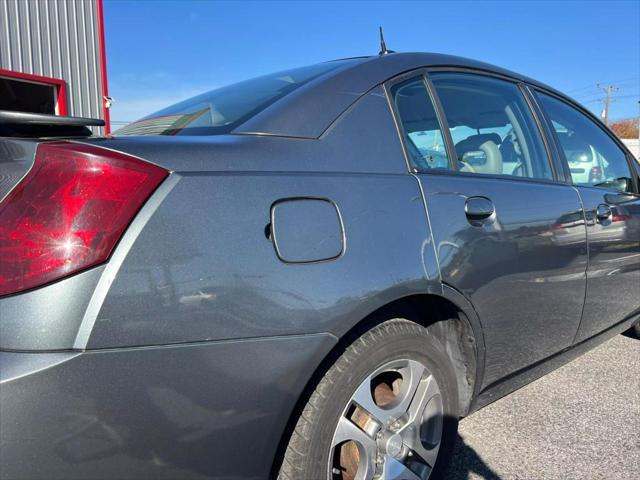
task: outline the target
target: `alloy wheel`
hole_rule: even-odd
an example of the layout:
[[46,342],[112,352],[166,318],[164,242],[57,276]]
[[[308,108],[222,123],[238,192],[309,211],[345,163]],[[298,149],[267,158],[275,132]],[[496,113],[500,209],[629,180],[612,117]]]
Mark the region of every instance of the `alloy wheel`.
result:
[[384,364],[364,379],[351,397],[340,417],[332,439],[329,460],[328,480],[428,480],[436,462],[442,436],[443,420],[443,407],[440,389],[434,376],[422,363],[411,359],[397,359]]

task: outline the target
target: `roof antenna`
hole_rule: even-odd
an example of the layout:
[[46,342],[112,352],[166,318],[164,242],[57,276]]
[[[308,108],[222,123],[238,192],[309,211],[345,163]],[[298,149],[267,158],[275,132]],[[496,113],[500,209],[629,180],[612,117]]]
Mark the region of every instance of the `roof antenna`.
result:
[[383,30],[381,26],[379,27],[380,39],[380,50],[379,54],[380,56],[385,55],[390,53],[394,53],[394,51],[390,50],[387,49],[384,38]]

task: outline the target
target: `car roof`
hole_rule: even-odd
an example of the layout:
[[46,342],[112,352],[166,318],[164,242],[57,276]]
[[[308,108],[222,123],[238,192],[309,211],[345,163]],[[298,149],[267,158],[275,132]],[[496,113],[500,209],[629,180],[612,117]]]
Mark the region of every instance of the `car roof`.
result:
[[537,81],[520,74],[493,65],[462,57],[433,53],[391,53],[385,55],[366,57],[353,57],[352,61],[304,85],[257,114],[234,130],[234,134],[257,134],[304,138],[318,138],[350,105],[367,92],[388,80],[405,72],[424,67],[447,67],[471,69],[500,75],[531,84],[551,91],[558,95],[564,96],[559,92]]

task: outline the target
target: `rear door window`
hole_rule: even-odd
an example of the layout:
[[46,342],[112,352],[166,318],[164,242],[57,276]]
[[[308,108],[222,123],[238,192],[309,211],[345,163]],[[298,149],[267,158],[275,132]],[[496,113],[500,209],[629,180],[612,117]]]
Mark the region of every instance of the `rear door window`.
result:
[[455,147],[459,170],[464,172],[552,180],[553,174],[540,132],[530,109],[518,85],[509,81],[468,73],[434,72],[429,75],[442,105]]
[[551,122],[567,161],[574,185],[593,186],[623,191],[632,189],[632,181],[629,166],[624,152],[608,134],[593,121],[577,109],[554,97],[540,92],[535,93]]
[[402,133],[409,160],[414,168],[420,171],[436,168],[450,168],[443,136],[434,106],[432,102],[423,75],[394,85],[390,89],[394,104],[400,120]]

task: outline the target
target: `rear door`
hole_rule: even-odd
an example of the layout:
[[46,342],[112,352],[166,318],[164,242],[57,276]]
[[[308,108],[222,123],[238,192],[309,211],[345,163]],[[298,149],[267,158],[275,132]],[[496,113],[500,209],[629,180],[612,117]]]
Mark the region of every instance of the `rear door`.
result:
[[537,91],[536,96],[555,134],[561,157],[570,171],[570,176],[582,199],[586,218],[589,259],[586,302],[582,322],[575,342],[580,342],[603,331],[640,310],[640,200],[637,169],[629,162],[634,161],[600,125],[575,107],[556,97]]
[[[408,160],[422,187],[436,248],[442,280],[468,297],[478,312],[484,331],[486,347],[484,387],[571,345],[578,328],[584,302],[586,263],[586,234],[580,199],[574,188],[557,180],[536,121],[520,86],[510,81],[471,73],[440,71],[401,79],[387,87],[398,119]],[[434,103],[441,106],[439,118]]]

